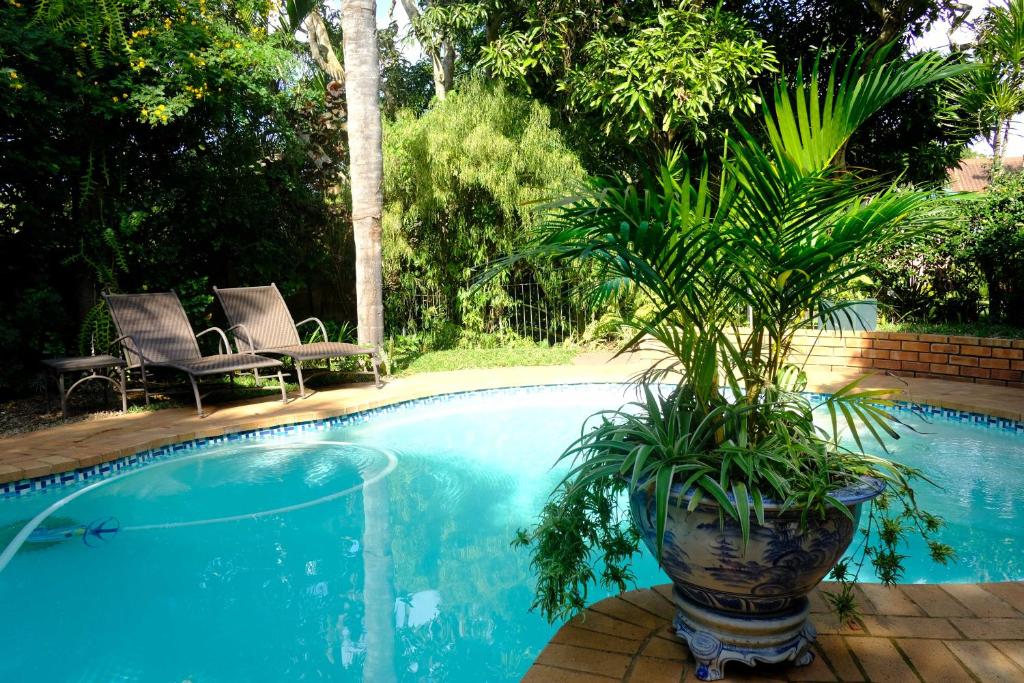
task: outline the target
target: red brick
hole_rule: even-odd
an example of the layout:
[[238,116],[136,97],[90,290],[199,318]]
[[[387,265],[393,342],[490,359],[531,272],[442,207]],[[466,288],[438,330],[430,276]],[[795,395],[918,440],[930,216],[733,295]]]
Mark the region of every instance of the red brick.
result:
[[868,368],[872,367],[872,359],[868,358],[851,358],[847,361],[846,365],[852,367]]
[[926,352],[930,351],[930,344],[926,342],[914,341],[904,341],[901,345],[902,350],[907,351]]
[[910,635],[916,638],[957,639],[961,637],[959,633],[946,619],[938,618],[910,616],[883,616],[865,615],[862,620],[866,630],[871,636],[892,637],[897,637]]
[[996,596],[1019,611],[1024,613],[1024,582],[1013,582],[991,583],[983,585],[983,590]]
[[978,366],[978,357],[968,356],[951,355],[949,359],[949,364],[954,365],[976,367]]
[[958,353],[960,348],[958,344],[938,343],[931,343],[931,351],[934,353]]
[[910,351],[892,351],[890,356],[892,360],[909,361],[917,361],[919,356],[918,352]]
[[923,362],[948,364],[949,354],[931,353],[921,353],[919,356],[919,360]]
[[918,341],[919,335],[915,333],[895,332],[889,332],[888,335],[888,339],[893,340],[914,342],[913,341]]
[[877,349],[895,350],[899,350],[901,347],[901,343],[898,341],[894,341],[882,339],[878,339],[873,343],[873,347]]
[[960,352],[958,353],[969,356],[982,356],[987,357],[992,355],[992,348],[978,345],[961,345]]
[[984,378],[986,379],[990,377],[991,370],[983,368],[969,367],[963,367],[961,370],[961,376],[977,378]]
[[1009,381],[1016,382],[1021,380],[1022,374],[1021,370],[1000,370],[992,370],[991,378]]
[[1017,359],[1024,359],[1024,350],[1019,349],[1001,348],[992,348],[992,357],[996,358]]
[[892,351],[886,350],[882,350],[868,349],[863,351],[862,352],[862,357],[866,358],[877,359],[890,359]]
[[974,336],[949,336],[949,344],[957,344],[978,345],[981,338]]
[[1006,386],[1006,382],[1001,380],[985,379],[977,379],[976,383],[985,385],[994,386]]
[[1002,358],[981,358],[979,362],[980,367],[992,369],[1009,369],[1010,360]]
[[896,361],[883,359],[874,359],[872,365],[874,368],[890,370],[899,370],[901,367],[900,361]]
[[981,341],[982,345],[993,347],[1008,348],[1012,347],[1013,339],[997,338],[983,338]]
[[1024,349],[1024,340],[1014,340],[1012,343],[1012,348],[1017,349]]
[[924,362],[902,361],[902,369],[918,372],[928,372],[930,368],[928,363]]
[[865,338],[852,338],[848,337],[844,339],[844,346],[848,348],[872,348],[872,340]]
[[921,616],[925,613],[898,587],[872,583],[863,583],[858,586],[859,593],[864,596],[875,606],[877,614],[893,616]]
[[948,336],[944,335],[932,334],[919,334],[918,337],[920,342],[939,343],[948,343]]
[[930,372],[940,375],[959,375],[959,367],[943,364],[932,363],[930,366]]

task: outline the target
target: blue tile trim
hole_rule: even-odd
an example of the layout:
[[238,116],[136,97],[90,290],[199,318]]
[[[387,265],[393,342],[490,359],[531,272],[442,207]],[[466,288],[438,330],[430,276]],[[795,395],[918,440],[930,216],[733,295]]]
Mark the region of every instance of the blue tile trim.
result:
[[[545,385],[461,391],[402,401],[380,407],[335,417],[280,425],[268,428],[229,433],[221,436],[191,440],[139,452],[107,462],[66,472],[0,484],[0,499],[50,492],[100,477],[108,477],[178,454],[187,453],[200,448],[252,439],[285,438],[299,433],[318,432],[366,422],[380,416],[413,409],[421,406],[447,403],[473,396],[484,396],[572,391],[589,386],[606,387],[617,383],[589,383]],[[938,417],[1024,434],[1024,422],[1010,420],[973,412],[955,410],[905,401],[895,401],[892,409],[898,412],[911,412],[927,418]],[[804,395],[812,402],[824,399],[829,394],[808,392]]]

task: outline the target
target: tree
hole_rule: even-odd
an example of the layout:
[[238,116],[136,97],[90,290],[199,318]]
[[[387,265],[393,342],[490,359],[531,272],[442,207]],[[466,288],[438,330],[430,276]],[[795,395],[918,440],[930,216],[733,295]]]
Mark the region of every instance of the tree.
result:
[[383,162],[381,149],[380,64],[376,32],[376,0],[346,1],[341,3],[342,36],[344,65],[338,59],[318,0],[287,0],[285,7],[291,29],[304,26],[311,55],[316,63],[332,81],[327,86],[327,98],[337,98],[343,86],[348,107],[346,127],[349,146],[348,186],[351,192],[352,222],[356,256],[356,291],[358,338],[362,345],[379,346],[383,341],[383,306],[381,264],[381,231]]
[[452,88],[454,81],[458,39],[461,33],[474,30],[487,17],[487,10],[482,4],[475,2],[455,2],[444,5],[424,2],[422,9],[418,0],[401,0],[402,5],[411,23],[414,35],[428,57],[433,70],[435,96],[442,101]]
[[345,91],[349,109],[348,132],[350,155],[350,184],[352,192],[352,216],[356,253],[356,287],[359,343],[376,346],[382,343],[384,335],[381,252],[381,219],[383,208],[382,182],[383,176],[382,131],[380,107],[380,76],[378,48],[376,34],[376,0],[343,0],[341,5],[344,55],[346,74]]
[[[884,46],[889,46],[882,57],[888,61],[906,61],[908,47],[940,17],[955,24],[963,20],[965,5],[957,0],[780,0],[724,0],[724,6],[746,19],[759,36],[775,49],[781,72],[793,80],[800,68],[806,73],[817,62],[823,76],[830,72],[833,63],[859,47],[867,50],[873,60]],[[863,125],[839,153],[847,166],[901,176],[905,181],[940,183],[944,181],[949,167],[957,163],[967,141],[963,134],[945,125],[946,104],[942,92],[950,83],[929,85],[896,98]],[[770,87],[770,78],[762,75],[754,86],[762,92]]]
[[482,65],[502,77],[514,81],[535,96],[561,110],[575,133],[581,133],[583,141],[600,131],[603,163],[630,159],[634,167],[651,168],[666,151],[679,146],[695,148],[715,141],[733,112],[752,113],[760,100],[752,83],[759,76],[774,72],[775,57],[770,47],[739,18],[717,8],[706,9],[698,2],[686,2],[666,8],[586,2],[549,2],[512,20],[483,51]]
[[1005,4],[991,6],[975,25],[975,39],[972,47],[975,58],[981,67],[960,80],[954,92],[959,117],[974,133],[982,135],[993,149],[992,173],[999,170],[1008,140],[1013,118],[1024,111],[1024,0],[1005,0]]

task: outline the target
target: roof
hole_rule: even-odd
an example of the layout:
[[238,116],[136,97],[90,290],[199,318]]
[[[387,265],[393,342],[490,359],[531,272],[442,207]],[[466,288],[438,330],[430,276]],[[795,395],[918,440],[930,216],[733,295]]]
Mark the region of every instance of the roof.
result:
[[[962,159],[958,167],[950,169],[948,187],[952,192],[978,192],[986,190],[991,181],[990,175],[991,159],[986,157]],[[1003,170],[1016,171],[1024,170],[1024,157],[1004,157],[1002,164]]]

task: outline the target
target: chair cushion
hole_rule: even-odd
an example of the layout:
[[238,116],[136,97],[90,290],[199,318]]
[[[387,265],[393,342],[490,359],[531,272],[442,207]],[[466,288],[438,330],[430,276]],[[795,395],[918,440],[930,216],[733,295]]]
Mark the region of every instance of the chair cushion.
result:
[[247,354],[218,354],[195,359],[179,360],[162,363],[162,366],[171,367],[196,376],[225,373],[237,370],[247,370],[255,368],[270,368],[281,367],[282,363],[278,360],[257,355]]
[[318,342],[314,343],[264,349],[260,349],[260,353],[265,353],[286,356],[300,361],[307,360],[313,360],[361,355],[370,355],[374,353],[374,349],[340,342]]

